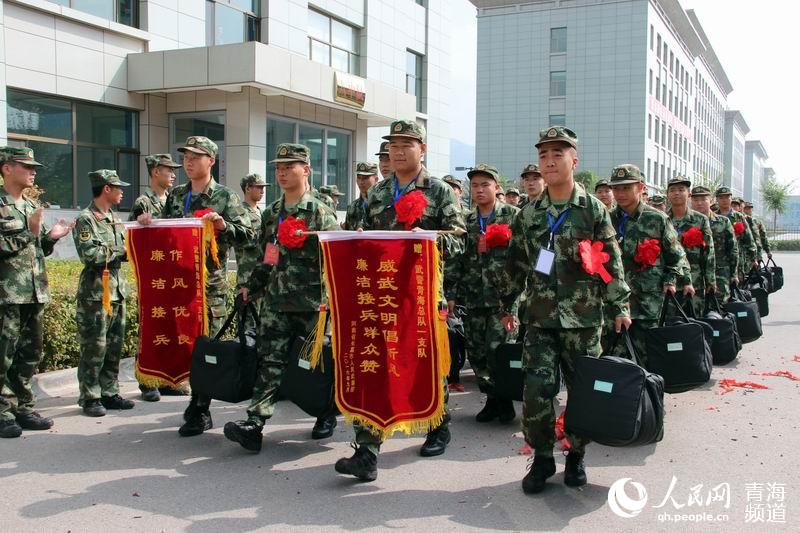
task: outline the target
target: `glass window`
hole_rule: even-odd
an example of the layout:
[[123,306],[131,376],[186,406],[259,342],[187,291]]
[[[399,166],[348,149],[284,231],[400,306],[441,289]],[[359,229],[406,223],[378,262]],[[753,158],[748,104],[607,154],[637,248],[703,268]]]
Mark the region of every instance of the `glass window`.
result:
[[138,0],[50,0],[56,3],[65,6],[103,18],[134,27],[138,25],[137,15],[138,13]]
[[51,206],[68,208],[73,205],[73,180],[68,178],[73,175],[73,146],[69,144],[60,144],[36,141],[31,140],[23,143],[34,150],[36,160],[45,165],[38,168],[35,182],[44,192],[43,197]]
[[259,0],[231,0],[227,3],[217,2],[213,0],[206,0],[206,39],[207,45],[220,45],[253,41],[259,41],[260,27],[258,16],[259,10]]
[[324,42],[330,42],[330,18],[314,10],[308,10],[309,32],[309,36]]
[[661,53],[662,41],[660,34],[657,34],[657,44],[656,53],[657,57],[660,57]]
[[221,45],[235,43],[239,43],[244,41],[244,27],[242,13],[236,10],[216,2],[214,16],[214,25],[215,29],[214,42],[215,45]]
[[[348,196],[344,197],[349,199],[350,195],[351,174],[349,170],[350,148],[350,135],[345,133],[330,131],[327,132],[326,169],[326,174],[325,178],[326,184],[335,184],[340,191]],[[340,202],[339,209],[346,209],[346,206]]]
[[299,143],[308,146],[311,152],[311,162],[312,174],[310,182],[312,187],[318,188],[324,184],[322,180],[323,144],[323,136],[324,132],[321,127],[310,126],[301,124],[299,128]]
[[[78,206],[82,208],[88,206],[92,199],[92,193],[90,183],[86,176],[89,172],[99,169],[116,169],[116,163],[114,149],[89,147],[79,146],[77,150],[77,200]],[[123,177],[120,178],[124,181],[129,181]]]
[[107,0],[72,0],[72,8],[109,20],[113,20],[114,14],[114,2]]
[[[183,146],[187,138],[194,135],[207,137],[216,143],[220,149],[212,169],[212,175],[218,182],[224,174],[225,118],[225,112],[208,112],[206,113],[196,113],[185,115],[172,115],[171,120],[171,129],[172,134],[171,145],[171,151],[177,162],[182,162],[183,154],[176,151],[178,147]],[[176,184],[185,183],[187,179],[183,168],[176,168]]]
[[343,50],[336,48],[331,48],[331,67],[337,70],[345,72],[349,72],[349,58],[350,54]]
[[88,104],[78,103],[76,110],[77,127],[76,132],[78,141],[87,143],[131,147],[135,146],[135,140],[137,136],[137,124],[133,122],[134,113],[120,109]]
[[652,139],[652,115],[650,114],[648,114],[648,138],[651,139]]
[[356,33],[355,28],[333,19],[331,21],[331,44],[336,47],[349,51],[355,51],[356,47]]
[[407,64],[406,67],[406,93],[416,96],[416,107],[418,112],[424,112],[423,87],[423,56],[407,50],[406,57]]
[[566,126],[566,116],[562,114],[560,115],[549,115],[549,120],[548,125],[553,126]]
[[550,37],[550,53],[564,53],[567,49],[567,27],[560,27],[558,28],[551,28]]
[[42,137],[50,137],[62,139],[72,139],[72,105],[68,100],[53,98],[27,93],[9,90],[7,113],[7,127],[9,132]]
[[309,26],[308,30],[309,42],[309,58],[313,61],[328,65],[335,69],[355,74],[359,73],[358,52],[358,30],[354,27],[334,19],[322,13],[309,9],[308,14]]
[[316,62],[325,64],[329,64],[330,50],[330,46],[321,42],[314,40],[310,40],[311,51],[311,55],[310,59]]
[[256,15],[260,15],[260,0],[229,0],[230,5],[241,11],[254,13]]
[[550,73],[550,97],[557,97],[566,96],[566,71],[554,71]]

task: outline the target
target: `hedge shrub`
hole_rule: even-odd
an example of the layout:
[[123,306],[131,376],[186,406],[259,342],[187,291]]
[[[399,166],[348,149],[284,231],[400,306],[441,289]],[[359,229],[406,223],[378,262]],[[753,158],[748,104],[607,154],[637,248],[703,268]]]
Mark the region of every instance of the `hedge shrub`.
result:
[[770,240],[770,247],[772,251],[800,251],[800,239],[795,239],[791,240]]

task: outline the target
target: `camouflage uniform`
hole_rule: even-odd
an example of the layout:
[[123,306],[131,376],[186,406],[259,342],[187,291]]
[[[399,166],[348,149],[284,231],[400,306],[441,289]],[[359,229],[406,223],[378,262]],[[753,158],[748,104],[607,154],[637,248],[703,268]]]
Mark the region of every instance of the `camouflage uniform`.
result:
[[763,252],[762,244],[761,239],[756,222],[755,223],[755,218],[742,212],[747,222],[748,227],[753,237],[753,240],[756,247],[756,256],[755,256],[757,260],[761,259]]
[[[356,230],[363,227],[366,210],[366,197],[359,196],[351,202],[347,208],[345,220],[342,226],[344,230]],[[361,162],[356,167],[356,175],[367,176],[378,176],[378,171],[377,164]]]
[[[89,401],[119,394],[118,373],[124,337],[126,320],[124,300],[127,294],[125,277],[120,271],[121,263],[127,260],[125,244],[125,230],[118,215],[112,211],[102,212],[93,202],[78,215],[72,234],[78,256],[84,266],[78,282],[76,320],[80,350],[80,358],[77,374],[79,385],[79,405],[83,406]],[[115,171],[105,169],[88,173],[93,188],[105,184],[123,187],[130,185],[120,180]],[[112,314],[107,314],[102,305],[103,291],[103,272],[106,267],[109,271],[109,283]]]
[[[523,402],[523,431],[526,441],[534,448],[537,456],[551,457],[555,439],[553,428],[555,421],[554,399],[559,390],[559,368],[570,391],[576,358],[584,355],[599,356],[603,300],[611,304],[614,316],[628,316],[628,288],[623,278],[621,258],[607,210],[596,198],[590,196],[579,183],[575,183],[571,196],[566,202],[552,202],[547,188],[539,198],[524,207],[515,217],[511,227],[512,235],[505,267],[498,282],[504,311],[511,314],[515,300],[522,292],[526,292],[525,308],[521,313],[528,322],[523,351],[525,382]],[[588,240],[602,242],[610,258],[605,267],[614,279],[606,286],[597,276],[591,276],[583,269],[578,248],[579,241]],[[563,222],[556,229],[553,239],[554,263],[550,275],[539,273],[534,267],[541,250],[549,245],[551,232],[548,217],[555,222],[563,215]],[[562,141],[576,147],[578,139],[570,129],[553,127],[542,132],[539,142]],[[586,441],[573,435],[568,435],[574,451],[582,455]]]
[[[740,221],[743,225],[743,231],[740,235],[736,235],[739,256],[737,272],[737,276],[741,282],[750,271],[751,265],[756,259],[757,250],[755,240],[748,223],[744,214],[731,209],[726,213],[719,214],[727,217],[733,226]],[[732,191],[727,187],[721,187],[716,190],[716,195],[730,195]]]
[[[688,277],[681,279],[681,269],[685,267],[687,272],[686,255],[679,241],[677,232],[669,221],[667,215],[641,201],[631,216],[618,206],[611,211],[611,221],[616,230],[621,249],[626,281],[631,290],[630,301],[632,323],[631,338],[638,355],[646,362],[645,339],[645,330],[657,325],[664,299],[663,292],[664,286],[671,285],[679,286],[691,282]],[[661,249],[654,265],[644,267],[634,260],[639,245],[650,239],[656,239]],[[623,165],[615,168],[611,180],[611,186],[642,182],[642,178],[638,168],[633,165]],[[621,352],[625,348],[618,343],[617,350]]]
[[[51,254],[56,242],[49,237],[49,229],[42,225],[39,236],[35,235],[28,230],[28,218],[39,207],[32,201],[24,197],[17,201],[3,191],[0,197],[0,390],[6,385],[17,398],[16,411],[6,398],[0,395],[0,421],[13,421],[16,415],[33,413],[36,399],[31,387],[31,379],[42,356],[42,321],[44,305],[50,301],[50,297],[44,257]],[[33,157],[33,151],[27,148],[1,147],[0,152],[0,164],[6,161],[13,161],[32,166],[42,166]]]
[[[262,262],[263,256],[263,247],[259,246],[262,216],[261,212],[257,206],[252,206],[243,201],[242,206],[245,212],[254,235],[252,239],[244,242],[240,241],[233,244],[237,262],[237,288],[243,287],[250,277],[255,268]],[[240,183],[243,193],[248,186],[255,187],[266,187],[267,184],[263,177],[258,174],[249,174],[241,179]]]
[[[166,199],[162,199],[148,186],[144,193],[135,200],[129,216],[129,221],[134,221],[142,214],[147,213],[151,214],[153,218],[159,218],[163,211]],[[170,154],[153,154],[145,157],[146,164],[149,171],[156,167],[161,166],[172,168],[181,168],[180,164],[174,162]]]
[[763,221],[755,217],[752,217],[754,222],[755,229],[753,233],[756,237],[756,238],[760,243],[762,251],[767,254],[771,256],[771,251],[766,231],[764,225]]
[[[729,287],[731,278],[736,277],[739,258],[737,241],[730,219],[712,212],[708,218],[714,242],[715,264],[715,274],[717,289],[717,295],[725,301],[731,296]],[[711,196],[710,190],[702,186],[692,188],[692,196]]]
[[335,211],[336,209],[336,204],[333,198],[334,197],[344,196],[344,194],[338,191],[338,187],[335,185],[325,185],[320,187],[319,192],[319,196],[322,201],[329,207]]

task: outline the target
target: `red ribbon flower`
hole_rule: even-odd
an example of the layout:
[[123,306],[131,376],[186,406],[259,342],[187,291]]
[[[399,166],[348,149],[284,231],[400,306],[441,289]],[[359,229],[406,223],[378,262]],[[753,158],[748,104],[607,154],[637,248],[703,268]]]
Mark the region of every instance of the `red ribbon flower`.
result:
[[739,221],[740,222],[735,222],[733,225],[734,233],[735,231],[735,236],[738,237],[744,232],[745,228],[744,223]]
[[419,191],[413,191],[403,195],[394,203],[397,221],[403,223],[406,230],[410,230],[415,222],[421,217],[428,204],[426,197]]
[[194,218],[201,218],[205,215],[209,213],[214,212],[214,210],[210,208],[204,208],[206,209],[195,210],[193,214]]
[[308,235],[302,233],[308,230],[306,222],[302,219],[299,219],[293,216],[288,216],[279,226],[277,234],[278,241],[285,247],[289,249],[295,249],[303,247]]
[[682,244],[686,249],[698,247],[706,247],[706,244],[704,240],[702,231],[696,227],[691,227],[683,233],[682,238]]
[[487,249],[505,247],[507,247],[512,235],[508,224],[502,224],[496,223],[488,226],[485,232],[485,241]]
[[582,265],[585,271],[590,275],[599,274],[604,283],[608,284],[613,278],[603,265],[610,260],[609,254],[603,251],[604,245],[601,241],[593,242],[587,239],[579,242],[579,250],[581,257]]
[[642,243],[638,244],[634,258],[634,260],[641,265],[637,270],[637,272],[641,272],[648,267],[654,265],[661,251],[661,246],[657,239],[645,239]]

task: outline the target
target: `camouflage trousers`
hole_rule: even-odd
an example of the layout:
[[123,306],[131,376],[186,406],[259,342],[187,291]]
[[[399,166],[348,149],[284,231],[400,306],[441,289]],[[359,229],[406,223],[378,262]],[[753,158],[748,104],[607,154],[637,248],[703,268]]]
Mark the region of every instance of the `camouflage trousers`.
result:
[[34,303],[30,304],[10,304],[0,305],[0,390],[6,387],[16,396],[17,402],[15,409],[6,398],[0,396],[0,420],[14,420],[15,410],[17,414],[31,413],[34,409],[36,398],[31,387],[31,379],[42,356],[42,323],[44,304]]
[[[523,368],[525,372],[523,399],[523,433],[528,444],[534,449],[537,456],[552,456],[555,442],[555,398],[559,391],[560,385],[559,374],[563,376],[569,394],[572,385],[576,358],[587,355],[597,357],[601,354],[600,341],[601,328],[550,329],[529,327],[524,341],[523,358]],[[566,435],[574,451],[582,454],[586,445],[589,441],[568,433]]]
[[468,309],[467,314],[463,319],[466,338],[467,357],[476,376],[480,390],[491,397],[494,391],[495,353],[497,348],[502,344],[508,341],[509,335],[503,326],[500,316],[501,312],[500,308],[482,308],[478,309]]
[[79,384],[79,405],[83,406],[87,400],[94,400],[104,396],[111,396],[119,393],[118,375],[125,330],[125,309],[124,302],[112,302],[112,314],[108,315],[103,309],[100,301],[79,301],[77,305],[76,320],[80,350],[80,358],[77,373]]
[[730,278],[732,277],[729,267],[723,267],[721,268],[717,268],[715,273],[717,288],[717,296],[721,304],[725,302],[729,299],[731,294],[730,289]]
[[226,272],[225,268],[213,272],[209,272],[206,282],[206,300],[208,315],[209,335],[212,336],[216,334],[222,326],[227,316],[227,306],[228,286]]
[[294,341],[298,336],[307,337],[316,325],[319,315],[318,311],[306,312],[295,312],[279,313],[272,311],[264,312],[260,318],[259,337],[258,347],[259,361],[256,380],[250,405],[247,411],[249,420],[261,426],[273,415],[280,385],[285,371],[287,367],[291,348]]

